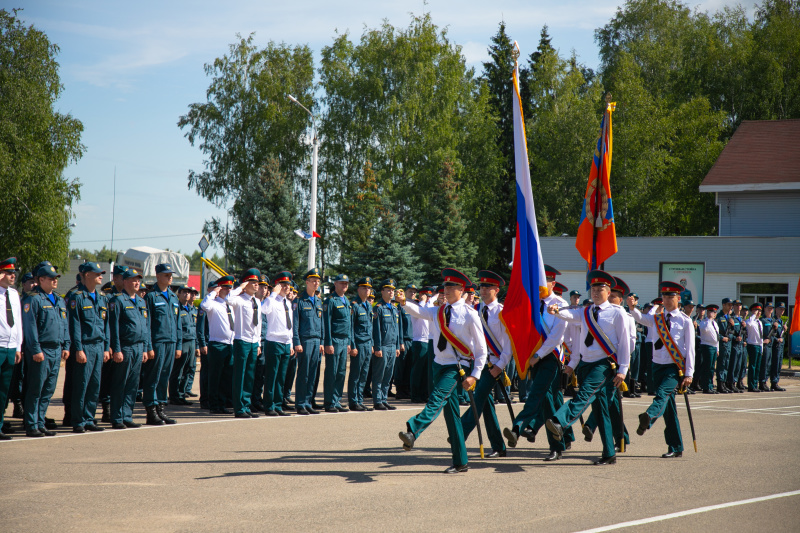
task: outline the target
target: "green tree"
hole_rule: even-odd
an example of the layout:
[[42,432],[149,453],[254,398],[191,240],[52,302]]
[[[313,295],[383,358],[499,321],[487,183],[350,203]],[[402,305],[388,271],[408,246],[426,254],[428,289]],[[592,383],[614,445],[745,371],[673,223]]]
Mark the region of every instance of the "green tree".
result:
[[27,271],[45,258],[63,271],[68,264],[70,209],[79,198],[80,184],[77,179],[67,179],[63,174],[67,166],[81,157],[85,148],[81,143],[82,123],[70,115],[57,112],[54,107],[63,88],[56,59],[59,49],[44,33],[32,26],[26,26],[18,17],[19,12],[2,9],[0,13],[0,122],[0,180],[3,190],[0,200],[0,257],[16,256],[20,270]]
[[341,252],[341,264],[355,264],[358,254],[374,252],[372,241],[376,223],[383,214],[383,202],[378,192],[378,185],[371,164],[368,160],[363,166],[363,177],[356,190],[349,198],[349,202],[345,203],[341,216],[348,235],[348,247]]
[[[292,197],[291,181],[279,170],[278,160],[272,159],[265,163],[258,176],[253,177],[243,188],[230,211],[232,231],[227,232],[227,249],[229,257],[237,269],[258,268],[268,275],[284,270],[295,271],[299,268],[305,242],[294,234],[298,216],[296,207]],[[223,241],[226,236],[225,228],[219,219],[213,218],[206,228],[216,241]]]

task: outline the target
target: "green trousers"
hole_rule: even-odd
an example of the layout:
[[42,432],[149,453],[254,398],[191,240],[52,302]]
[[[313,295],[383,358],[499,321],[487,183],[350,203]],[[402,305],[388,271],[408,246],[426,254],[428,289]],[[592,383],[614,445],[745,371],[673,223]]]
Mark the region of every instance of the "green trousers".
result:
[[428,360],[429,345],[428,341],[413,341],[411,351],[412,363],[410,377],[410,393],[411,401],[415,403],[425,402],[428,394]]
[[700,387],[705,391],[711,390],[714,388],[713,381],[714,371],[717,354],[717,348],[706,344],[700,344],[700,350],[702,365],[698,370],[696,377],[699,382]]
[[664,436],[670,452],[683,452],[683,446],[679,420],[678,418],[674,393],[680,379],[678,367],[674,364],[664,365],[653,363],[655,390],[655,398],[646,411],[650,419],[651,428],[657,419],[663,416],[665,424]]
[[443,411],[450,440],[454,466],[462,466],[468,463],[467,455],[462,426],[460,419],[460,409],[456,390],[461,386],[457,365],[440,365],[433,362],[433,373],[434,386],[427,403],[420,413],[408,420],[407,425],[408,429],[417,439],[427,427],[438,417],[439,413]]
[[237,339],[233,342],[233,364],[234,362],[232,387],[233,397],[233,406],[236,413],[250,413],[251,400],[255,376],[255,365],[260,343],[252,343]]
[[749,344],[747,345],[748,363],[748,368],[747,372],[748,380],[748,389],[751,390],[758,389],[759,385],[759,379],[762,361],[762,346]]
[[[627,428],[621,419],[620,400],[619,395],[613,391],[609,405],[609,414],[614,435],[615,446],[620,447],[620,433],[619,428],[622,427],[624,437],[626,445],[630,444],[630,438]],[[585,422],[585,426],[589,428],[593,434],[597,427],[597,418],[593,409],[591,413]]]
[[291,356],[291,345],[279,343],[274,341],[265,342],[266,350],[264,373],[265,373],[264,382],[263,404],[266,411],[283,411],[284,386],[289,362]]
[[343,393],[347,367],[347,361],[348,357],[347,350],[349,343],[349,338],[335,338],[331,338],[334,349],[334,354],[325,354],[325,360],[326,364],[323,384],[324,390],[323,399],[324,408],[341,407],[341,400]]
[[[490,372],[488,366],[484,366],[473,395],[476,409],[482,414],[484,423],[489,440],[493,450],[500,452],[507,450],[504,442],[497,417],[493,400],[491,394],[494,386],[497,382]],[[462,431],[466,440],[476,425],[475,418],[475,414],[471,406],[461,417]]]
[[[513,422],[514,428],[519,435],[522,429],[534,422],[543,421],[547,418],[554,416],[556,410],[554,410],[556,389],[560,389],[560,363],[552,354],[548,354],[534,366],[528,370],[528,376],[530,380],[528,384],[528,391],[523,408],[516,416]],[[567,439],[564,438],[559,442],[547,431],[548,443],[551,451],[564,451]]]
[[11,383],[15,363],[16,349],[10,348],[0,348],[0,426],[4,420],[4,413],[6,409],[8,399],[8,395]]

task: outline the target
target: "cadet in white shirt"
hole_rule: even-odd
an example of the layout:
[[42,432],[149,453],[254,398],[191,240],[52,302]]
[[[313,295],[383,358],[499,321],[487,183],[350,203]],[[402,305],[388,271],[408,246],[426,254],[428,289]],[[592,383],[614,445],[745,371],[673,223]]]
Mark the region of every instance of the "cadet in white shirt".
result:
[[698,321],[698,328],[700,335],[700,349],[703,353],[703,356],[698,358],[703,362],[702,367],[698,368],[697,375],[697,379],[704,394],[716,394],[718,393],[713,384],[713,378],[714,362],[717,357],[721,337],[716,317],[719,306],[711,304],[705,307],[706,311],[705,317]]
[[251,404],[255,375],[256,361],[261,349],[260,345],[261,331],[262,326],[260,301],[255,296],[261,276],[259,269],[251,268],[246,271],[241,278],[239,287],[231,291],[226,299],[234,313],[233,372],[233,404],[236,418],[258,418],[258,414],[252,413]]
[[762,306],[758,301],[750,306],[750,314],[745,323],[747,333],[746,338],[746,344],[748,359],[747,375],[749,392],[759,392],[759,379],[762,361],[763,345],[764,334],[763,325],[760,319],[762,310]]
[[[430,332],[429,322],[409,315],[412,322],[412,347],[411,351],[412,363],[410,378],[410,395],[412,403],[426,403],[428,395],[428,363]],[[418,294],[419,307],[430,307],[431,287],[423,287]]]
[[209,291],[200,306],[206,314],[209,332],[208,339],[208,354],[203,364],[209,364],[208,379],[209,407],[212,414],[231,414],[225,407],[225,397],[231,389],[232,381],[232,347],[234,339],[234,317],[232,307],[226,302],[226,298],[233,286],[234,277],[229,275],[218,279],[215,287]]
[[[5,409],[12,377],[14,366],[22,360],[23,325],[22,320],[19,295],[13,287],[16,280],[16,258],[12,257],[0,262],[0,427],[2,427]],[[12,438],[0,431],[0,440],[9,440]]]
[[[435,357],[433,365],[434,387],[424,410],[407,421],[407,431],[399,434],[405,449],[411,449],[416,439],[443,410],[450,440],[453,463],[444,473],[459,473],[468,471],[468,462],[460,416],[460,411],[456,388],[460,380],[464,389],[471,389],[477,381],[486,362],[487,350],[480,320],[476,310],[464,304],[461,297],[470,280],[456,269],[443,269],[445,303],[440,307],[424,308],[407,301],[402,293],[396,297],[397,301],[412,316],[429,321],[435,344]],[[473,361],[473,367],[470,375],[460,379],[458,363]],[[446,337],[439,324],[437,316],[441,308]],[[459,346],[459,352],[454,348],[453,343]]]
[[653,346],[653,361],[652,366],[655,391],[655,398],[646,412],[640,414],[637,434],[643,435],[659,417],[663,416],[665,424],[664,436],[669,450],[661,457],[666,458],[682,457],[683,447],[682,439],[675,401],[675,387],[684,388],[691,384],[694,372],[695,350],[695,331],[691,318],[679,310],[679,295],[683,289],[680,284],[672,282],[661,282],[660,287],[663,303],[662,310],[652,315],[644,315],[632,305],[632,298],[627,299],[635,320],[656,332],[656,341]]
[[569,322],[581,324],[581,358],[573,357],[564,371],[571,373],[577,369],[580,388],[575,397],[559,409],[546,423],[547,428],[558,440],[563,438],[565,428],[571,426],[591,403],[597,420],[603,447],[603,456],[593,463],[598,466],[616,463],[613,431],[609,414],[609,404],[615,388],[624,381],[628,369],[630,352],[628,324],[623,307],[608,302],[611,288],[617,283],[614,277],[599,269],[588,273],[593,305],[580,310],[560,309],[552,304],[547,311]]
[[294,356],[294,350],[292,346],[293,329],[292,320],[292,307],[287,298],[291,292],[292,274],[286,270],[277,274],[273,281],[274,285],[271,295],[262,302],[262,313],[266,322],[262,327],[267,327],[266,340],[264,403],[267,416],[291,416],[283,410],[284,386],[290,358]]

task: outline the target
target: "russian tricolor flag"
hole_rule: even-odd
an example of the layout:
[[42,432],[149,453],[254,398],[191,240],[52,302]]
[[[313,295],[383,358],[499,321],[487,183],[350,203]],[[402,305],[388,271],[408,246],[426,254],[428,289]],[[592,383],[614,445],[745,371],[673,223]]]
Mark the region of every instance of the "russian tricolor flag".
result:
[[514,93],[513,98],[517,207],[517,221],[514,260],[508,292],[500,317],[508,332],[511,342],[518,372],[522,379],[527,375],[528,361],[540,346],[546,337],[544,330],[540,308],[541,299],[548,294],[540,246],[532,192],[525,131],[520,94],[518,65],[515,65],[513,76]]

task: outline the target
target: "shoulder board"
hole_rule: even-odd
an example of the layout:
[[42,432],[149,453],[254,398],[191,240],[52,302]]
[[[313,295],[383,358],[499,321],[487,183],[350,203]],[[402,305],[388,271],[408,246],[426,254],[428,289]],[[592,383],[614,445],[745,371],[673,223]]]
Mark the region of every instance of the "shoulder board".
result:
[[686,318],[691,320],[691,318],[682,311],[680,311],[682,316]]

